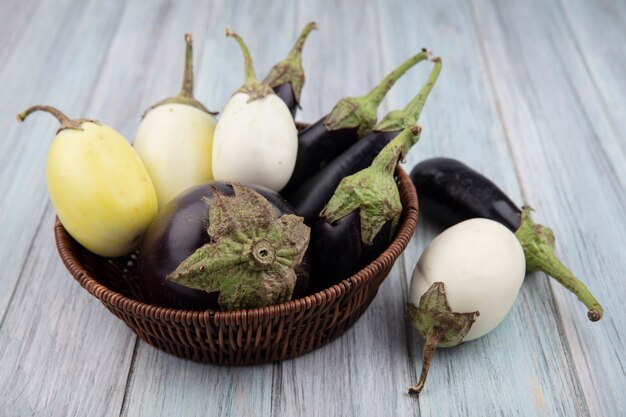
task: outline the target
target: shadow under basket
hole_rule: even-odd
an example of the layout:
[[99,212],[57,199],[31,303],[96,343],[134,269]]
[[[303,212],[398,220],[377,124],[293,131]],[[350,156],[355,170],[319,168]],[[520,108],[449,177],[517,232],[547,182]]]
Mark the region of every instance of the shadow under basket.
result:
[[390,245],[378,258],[354,275],[327,289],[302,298],[262,308],[224,312],[218,311],[192,311],[160,307],[139,301],[136,277],[137,253],[118,258],[104,258],[87,251],[67,233],[57,218],[54,229],[57,247],[62,260],[73,277],[92,295],[99,299],[105,307],[123,321],[145,342],[178,357],[200,362],[228,365],[240,365],[273,362],[295,357],[311,351],[342,335],[365,311],[377,293],[379,287],[390,271],[395,261],[407,246],[415,230],[418,214],[417,195],[408,175],[399,166],[396,171],[403,208],[403,214],[397,231]]

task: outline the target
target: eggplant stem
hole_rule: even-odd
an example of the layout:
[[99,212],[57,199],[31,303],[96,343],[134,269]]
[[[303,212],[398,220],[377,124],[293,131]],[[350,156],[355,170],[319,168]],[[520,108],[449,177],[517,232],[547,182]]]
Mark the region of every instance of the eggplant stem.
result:
[[399,160],[403,158],[408,152],[411,147],[419,140],[422,129],[419,125],[414,125],[404,129],[400,134],[399,134],[388,144],[383,148],[373,161],[371,166],[380,169],[388,175],[393,175],[393,173]]
[[371,100],[372,104],[376,107],[378,107],[388,92],[398,79],[408,71],[412,67],[416,64],[428,58],[431,54],[426,49],[422,49],[422,51],[408,59],[390,73],[376,86],[368,93],[364,96],[367,100]]
[[291,59],[295,60],[299,63],[301,60],[301,56],[304,44],[308,36],[312,30],[317,30],[318,28],[316,22],[309,22],[303,29],[287,57],[287,59]]
[[63,125],[73,122],[66,115],[59,110],[51,106],[43,105],[35,105],[18,114],[16,119],[21,122],[22,122],[32,113],[36,111],[43,111],[47,112],[51,114]]
[[529,207],[522,207],[520,226],[515,233],[523,248],[526,260],[526,267],[529,272],[540,271],[545,272],[578,297],[581,302],[588,308],[588,319],[595,322],[603,317],[603,308],[584,283],[577,278],[558,258],[555,254],[555,238],[551,228],[533,222],[529,213],[533,210]]
[[442,68],[442,61],[440,57],[434,57],[430,59],[434,64],[433,68],[426,82],[416,97],[415,97],[408,103],[404,109],[404,112],[417,122],[418,121],[426,101],[437,80]]
[[425,384],[432,359],[436,351],[436,349],[444,334],[443,330],[439,328],[434,328],[428,335],[426,338],[423,350],[423,359],[422,368],[419,381],[417,384],[408,388],[408,394],[418,396],[423,389]]
[[185,60],[184,71],[184,75],[181,90],[179,96],[193,99],[194,97],[193,93],[194,87],[193,59],[192,35],[187,32],[184,37],[186,44]]
[[542,265],[541,270],[551,276],[566,288],[577,296],[577,297],[588,309],[587,315],[590,321],[594,322],[600,320],[603,315],[603,308],[584,283],[578,280],[574,274],[555,256],[551,259],[548,257]]
[[245,84],[252,84],[258,82],[258,80],[255,72],[250,54],[247,46],[241,36],[234,32],[232,30],[228,25],[225,30],[226,36],[231,37],[235,39],[239,45],[242,51],[244,59],[245,79]]
[[25,120],[30,114],[36,111],[44,111],[49,113],[53,115],[60,122],[60,126],[57,131],[58,133],[65,129],[80,130],[84,130],[81,126],[83,123],[88,122],[100,125],[101,124],[97,120],[87,119],[78,119],[74,120],[70,119],[63,113],[59,110],[51,106],[41,105],[36,105],[38,106],[33,106],[22,112],[17,115],[17,120],[21,122]]

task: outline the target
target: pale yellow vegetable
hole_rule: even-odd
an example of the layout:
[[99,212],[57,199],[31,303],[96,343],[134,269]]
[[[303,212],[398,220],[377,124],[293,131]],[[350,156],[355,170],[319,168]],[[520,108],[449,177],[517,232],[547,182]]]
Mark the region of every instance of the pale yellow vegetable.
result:
[[164,100],[152,106],[147,110],[135,137],[134,147],[144,163],[155,187],[160,209],[181,192],[193,186],[208,182],[213,179],[212,168],[212,152],[213,136],[216,124],[213,114],[193,97],[193,69],[192,38],[190,34],[185,34],[186,55],[182,87],[179,95]]
[[84,120],[70,120],[63,113],[49,106],[35,106],[17,115],[22,122],[32,111],[42,110],[51,113],[61,122],[61,126],[49,150],[46,168],[46,178],[51,201],[61,222],[70,235],[91,252],[105,257],[115,257],[129,254],[139,245],[147,228],[157,214],[157,197],[150,178],[141,160],[129,143],[115,130],[96,121]]
[[212,169],[212,153],[213,133],[216,125],[212,116],[201,110],[185,104],[170,103],[161,105],[151,110],[147,113],[140,126],[135,139],[134,147],[149,173],[155,187],[160,209],[180,193],[190,187],[208,182],[213,180]]

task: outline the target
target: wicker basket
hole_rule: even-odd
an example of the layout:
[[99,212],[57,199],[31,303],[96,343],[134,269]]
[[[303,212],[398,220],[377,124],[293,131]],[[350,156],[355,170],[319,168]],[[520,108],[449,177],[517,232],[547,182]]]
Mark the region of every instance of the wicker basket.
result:
[[121,319],[143,340],[153,346],[179,357],[195,361],[227,365],[238,365],[271,362],[295,357],[313,350],[342,335],[365,311],[375,296],[380,285],[390,271],[395,261],[406,247],[416,227],[418,212],[417,195],[408,175],[399,167],[396,172],[404,211],[398,230],[389,247],[374,261],[356,274],[329,288],[303,298],[263,308],[226,312],[181,310],[161,307],[141,302],[137,296],[136,273],[137,254],[113,259],[100,257],[86,250],[69,235],[57,219],[55,225],[56,244],[63,262],[75,279],[92,295],[99,299],[107,309]]

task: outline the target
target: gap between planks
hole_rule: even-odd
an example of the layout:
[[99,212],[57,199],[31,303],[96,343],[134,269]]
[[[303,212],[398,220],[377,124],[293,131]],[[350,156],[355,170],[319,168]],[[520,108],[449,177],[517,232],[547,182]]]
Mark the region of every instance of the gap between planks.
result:
[[[488,56],[484,42],[484,35],[480,29],[478,21],[476,8],[473,1],[469,1],[469,6],[472,12],[471,20],[478,40],[480,51],[481,59],[486,72],[489,86],[489,91],[496,108],[496,112],[501,124],[510,158],[512,162],[519,189],[525,204],[527,204],[528,199],[526,190],[524,185],[513,149],[508,127],[502,111],[501,101],[497,93],[493,77],[492,71],[488,63]],[[589,416],[590,412],[575,366],[569,341],[566,336],[563,319],[561,312],[556,299],[552,285],[548,285],[549,297],[551,301],[551,305],[555,314],[555,321],[558,331],[558,336],[560,340],[568,366],[568,372],[573,382],[574,380],[579,400],[584,408],[585,415]],[[552,278],[541,272],[543,278],[551,280]],[[497,13],[501,25],[503,22],[500,13]]]

